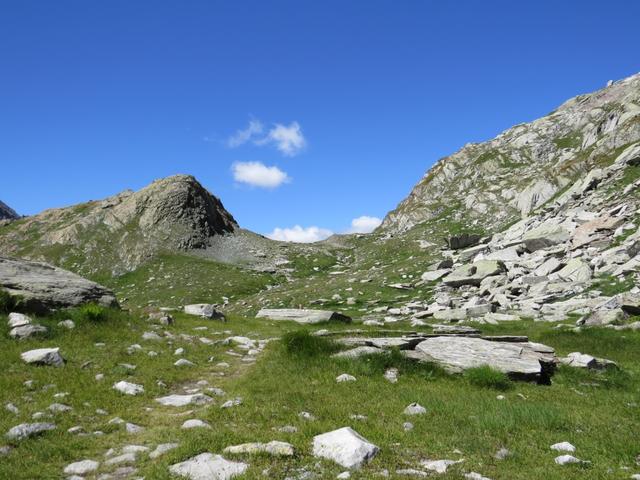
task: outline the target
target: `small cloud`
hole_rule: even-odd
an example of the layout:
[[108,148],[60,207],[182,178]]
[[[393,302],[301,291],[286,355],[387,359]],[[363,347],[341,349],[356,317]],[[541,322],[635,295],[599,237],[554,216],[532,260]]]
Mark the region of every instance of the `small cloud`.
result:
[[267,237],[274,240],[299,243],[309,243],[323,240],[334,234],[333,231],[315,226],[304,228],[299,225],[297,225],[291,228],[275,228]]
[[234,148],[239,146],[251,140],[255,140],[255,138],[263,133],[264,129],[263,124],[259,120],[255,119],[251,119],[247,128],[243,129],[237,130],[235,134],[228,138],[227,144],[230,148]]
[[267,166],[260,162],[235,162],[232,167],[234,180],[238,182],[253,186],[265,188],[274,188],[278,187],[284,183],[288,183],[292,180],[286,173],[275,166]]
[[361,216],[356,218],[351,221],[351,228],[345,233],[369,233],[376,229],[382,222],[380,218],[369,216]]
[[[227,139],[226,143],[229,148],[236,148],[246,143],[250,142],[257,146],[274,145],[284,156],[295,156],[305,148],[307,143],[300,126],[297,121],[292,122],[288,125],[277,123],[265,133],[264,125],[258,119],[251,119],[248,126],[244,129],[240,129],[233,135]],[[208,137],[205,137],[205,141],[210,141]]]
[[258,142],[258,144],[265,143],[273,143],[280,152],[287,156],[294,156],[301,152],[306,147],[306,140],[298,123],[294,121],[288,126],[277,124],[269,131],[266,138]]

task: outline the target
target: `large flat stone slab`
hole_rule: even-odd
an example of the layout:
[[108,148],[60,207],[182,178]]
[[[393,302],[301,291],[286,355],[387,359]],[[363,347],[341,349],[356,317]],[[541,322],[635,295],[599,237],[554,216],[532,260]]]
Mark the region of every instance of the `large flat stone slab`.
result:
[[351,322],[351,318],[338,312],[325,310],[301,309],[261,309],[256,316],[258,318],[266,318],[270,320],[285,321],[292,321],[303,324],[314,324],[329,321],[340,321],[348,323]]
[[415,350],[409,356],[418,360],[434,362],[451,372],[461,372],[468,369],[487,365],[506,374],[515,379],[530,380],[538,381],[543,383],[547,382],[555,364],[555,357],[552,348],[545,345],[528,342],[496,342],[479,338],[461,337],[437,337],[427,339],[418,344]]
[[86,303],[93,302],[106,306],[118,306],[113,293],[105,287],[66,270],[44,263],[0,257],[0,289],[4,289],[11,295],[23,297],[27,309],[39,311],[47,311],[51,309],[70,307]]

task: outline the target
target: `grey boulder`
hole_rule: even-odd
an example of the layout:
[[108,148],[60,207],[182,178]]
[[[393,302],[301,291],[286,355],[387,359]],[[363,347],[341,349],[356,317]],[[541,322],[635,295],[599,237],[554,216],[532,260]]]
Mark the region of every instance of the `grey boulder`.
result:
[[76,306],[85,303],[94,302],[104,306],[117,306],[117,302],[113,293],[103,286],[63,269],[44,263],[0,257],[0,288],[6,290],[11,296],[21,296],[28,309],[39,311]]
[[219,455],[215,455],[211,453],[202,453],[183,462],[175,464],[169,467],[169,471],[174,475],[187,478],[190,480],[228,480],[244,473],[248,467],[247,463],[229,461]]
[[48,365],[58,367],[64,365],[64,360],[59,352],[59,348],[42,348],[21,353],[21,358],[25,363],[39,365]]

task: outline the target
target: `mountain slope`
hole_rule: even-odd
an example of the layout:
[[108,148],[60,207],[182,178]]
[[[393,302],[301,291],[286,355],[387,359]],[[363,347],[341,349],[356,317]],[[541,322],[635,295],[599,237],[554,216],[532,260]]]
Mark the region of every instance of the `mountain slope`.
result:
[[0,202],[0,220],[9,220],[18,218],[18,214],[12,209],[7,205],[1,201]]
[[107,274],[119,274],[134,269],[159,252],[205,248],[212,237],[233,232],[239,227],[231,214],[225,210],[220,200],[208,192],[193,176],[177,175],[156,181],[138,192],[126,191],[101,201],[93,201],[71,207],[47,210],[37,215],[18,220],[0,228],[0,250],[3,254],[37,260],[45,260],[86,275]]
[[578,96],[566,102],[550,114],[533,122],[512,127],[488,142],[466,145],[459,151],[438,161],[415,186],[407,198],[385,217],[380,230],[392,233],[405,231],[418,224],[451,212],[453,220],[463,220],[468,227],[489,225],[494,230],[530,213],[556,195],[578,176],[586,174],[592,168],[610,164],[623,148],[640,139],[640,73],[612,84],[597,92]]

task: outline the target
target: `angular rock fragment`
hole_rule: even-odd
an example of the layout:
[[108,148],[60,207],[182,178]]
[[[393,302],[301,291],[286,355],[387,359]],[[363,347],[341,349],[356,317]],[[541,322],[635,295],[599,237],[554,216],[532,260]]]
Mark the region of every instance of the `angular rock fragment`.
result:
[[64,365],[64,360],[59,352],[59,348],[43,348],[22,352],[21,357],[25,363],[39,365],[46,365],[59,367]]
[[330,432],[315,436],[313,439],[313,455],[331,460],[345,468],[352,469],[357,469],[369,461],[379,452],[379,448],[365,439],[349,427],[345,427]]

